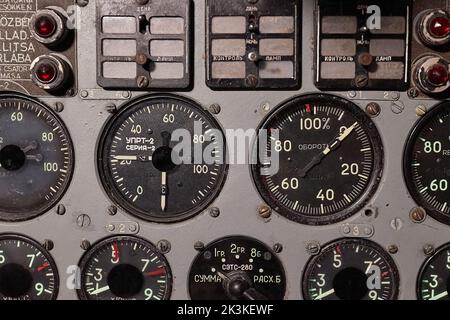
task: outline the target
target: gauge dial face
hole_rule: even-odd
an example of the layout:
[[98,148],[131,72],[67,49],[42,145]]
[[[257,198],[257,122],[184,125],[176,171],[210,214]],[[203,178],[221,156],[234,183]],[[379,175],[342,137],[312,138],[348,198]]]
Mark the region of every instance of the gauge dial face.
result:
[[437,106],[424,116],[417,124],[411,133],[405,150],[404,159],[404,169],[405,179],[410,193],[415,201],[426,210],[428,214],[438,221],[450,225],[450,103],[446,102]]
[[383,248],[371,241],[356,239],[344,239],[332,243],[323,248],[320,254],[312,258],[307,265],[303,277],[303,297],[308,300],[394,300],[398,299],[399,277],[398,270],[392,258]]
[[101,139],[98,164],[103,184],[113,201],[130,213],[142,219],[157,222],[174,222],[190,218],[203,210],[213,201],[220,191],[225,180],[227,167],[224,161],[225,150],[224,135],[215,119],[194,102],[177,96],[168,95],[141,98],[119,112],[108,124]]
[[67,130],[60,119],[51,109],[36,101],[17,95],[0,95],[0,220],[7,221],[21,221],[31,219],[46,212],[58,202],[68,187],[72,175],[74,159],[72,144]]
[[418,299],[423,300],[450,300],[450,244],[447,244],[436,250],[436,253],[425,262],[419,274],[417,288]]
[[33,240],[17,235],[0,235],[0,300],[53,300],[57,298],[59,285],[59,279],[57,269],[54,261],[50,254],[39,244]]
[[136,237],[126,236],[119,236],[106,239],[93,246],[83,257],[80,263],[81,275],[81,288],[78,292],[79,298],[83,300],[165,300],[170,298],[172,283],[172,277],[170,268],[166,259],[151,243]]
[[[259,141],[259,145],[265,145],[265,150],[258,150],[258,164],[252,166],[252,172],[255,183],[264,200],[276,211],[287,218],[300,223],[314,225],[328,224],[344,220],[364,207],[376,190],[382,173],[383,159],[383,151],[380,137],[375,125],[371,120],[359,107],[348,101],[337,97],[326,95],[309,95],[294,98],[278,108],[266,119],[261,128],[267,132],[267,143]],[[278,159],[279,169],[274,165]]]
[[264,244],[257,240],[242,236],[221,238],[207,246],[194,260],[189,275],[189,291],[191,299],[196,300],[281,300],[285,297],[286,282],[284,269],[278,257]]

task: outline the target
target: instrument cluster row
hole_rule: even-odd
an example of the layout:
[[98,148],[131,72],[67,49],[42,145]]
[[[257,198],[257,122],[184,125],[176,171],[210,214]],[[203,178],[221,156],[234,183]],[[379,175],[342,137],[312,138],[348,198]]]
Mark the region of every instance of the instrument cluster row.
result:
[[[286,293],[286,275],[282,264],[274,250],[281,252],[280,248],[271,248],[258,240],[244,236],[233,236],[219,239],[202,248],[192,263],[188,276],[188,287],[189,297],[194,300],[282,300]],[[79,276],[75,280],[78,298],[84,300],[161,300],[170,299],[173,279],[170,266],[164,255],[150,242],[134,236],[117,236],[104,239],[91,246],[79,262]],[[300,285],[303,298],[307,300],[394,300],[399,297],[400,277],[395,263],[390,254],[377,244],[368,240],[347,238],[334,241],[314,251],[310,251],[311,257],[305,268]],[[15,234],[2,234],[0,238],[0,300],[48,300],[57,298],[60,281],[55,263],[50,253],[34,240]],[[417,298],[423,300],[450,300],[450,244],[446,244],[434,252],[423,264],[417,280]]]
[[[234,155],[242,151],[250,162],[249,166],[255,187],[266,204],[283,217],[295,222],[312,226],[332,224],[348,219],[367,207],[379,187],[384,167],[384,150],[379,132],[371,117],[381,107],[372,101],[364,111],[360,106],[338,96],[321,94],[309,94],[293,97],[275,108],[264,120],[256,132],[250,158],[247,153],[248,146],[234,151]],[[221,192],[226,180],[230,163],[236,163],[228,150],[227,139],[248,139],[237,134],[230,137],[231,131],[227,129],[227,137],[212,113],[188,98],[167,93],[140,97],[128,103],[112,115],[104,127],[99,140],[96,160],[99,177],[106,193],[115,205],[134,217],[151,223],[175,223],[192,218],[210,206]],[[75,159],[75,153],[68,131],[55,111],[37,100],[19,94],[0,94],[0,221],[19,222],[33,219],[47,212],[60,201],[71,182]],[[448,133],[450,118],[450,104],[444,102],[434,107],[421,118],[412,130],[405,147],[403,165],[405,181],[411,195],[418,205],[421,219],[428,215],[441,223],[450,224],[449,182],[450,178],[450,137]]]

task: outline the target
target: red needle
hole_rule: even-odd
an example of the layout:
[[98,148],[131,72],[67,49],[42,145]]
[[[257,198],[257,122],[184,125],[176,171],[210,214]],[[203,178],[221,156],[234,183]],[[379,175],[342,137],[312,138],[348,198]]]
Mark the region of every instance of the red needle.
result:
[[42,266],[37,268],[38,273],[39,272],[47,268],[48,266],[49,268],[49,263],[47,262],[45,262]]
[[151,272],[146,273],[145,275],[150,277],[154,277],[161,276],[165,274],[165,270],[161,269]]
[[113,244],[113,254],[115,261],[117,261],[118,264],[120,258],[119,257],[119,250],[118,243],[116,242],[114,243]]

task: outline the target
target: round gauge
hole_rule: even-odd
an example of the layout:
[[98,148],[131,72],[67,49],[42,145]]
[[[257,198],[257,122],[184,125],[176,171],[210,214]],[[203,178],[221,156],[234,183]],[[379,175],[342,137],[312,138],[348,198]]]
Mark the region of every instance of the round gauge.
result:
[[334,223],[346,219],[364,207],[375,192],[381,178],[383,165],[383,150],[380,137],[375,124],[357,105],[338,97],[320,94],[314,94],[292,98],[273,111],[263,123],[260,130],[259,139],[263,139],[262,132],[267,133],[263,141],[259,141],[258,160],[256,165],[252,165],[252,173],[256,186],[264,200],[277,212],[290,220],[309,225],[321,225]]
[[107,192],[115,203],[133,215],[148,221],[168,223],[188,219],[205,209],[216,197],[220,191],[225,180],[227,169],[224,159],[226,153],[223,133],[215,119],[198,105],[187,99],[172,95],[142,97],[127,106],[113,117],[106,127],[100,141],[98,163],[101,179]]
[[220,239],[207,246],[195,259],[191,267],[189,275],[189,292],[191,299],[196,300],[281,300],[285,297],[286,281],[284,269],[278,257],[264,244],[257,240],[242,236],[234,236]]
[[423,300],[450,300],[450,244],[446,244],[437,250],[435,254],[426,261],[422,267],[418,278],[417,291],[418,299]]
[[410,193],[415,201],[426,210],[429,215],[440,222],[450,225],[450,132],[449,128],[450,122],[450,103],[446,102],[437,106],[427,113],[416,125],[410,134],[406,147],[404,157],[404,171],[406,183]]
[[356,239],[342,239],[334,242],[324,247],[319,254],[310,260],[303,275],[303,297],[307,300],[397,300],[399,291],[399,273],[394,261],[384,249],[372,241]]
[[62,122],[52,110],[39,102],[19,95],[11,94],[1,94],[0,99],[0,221],[22,221],[31,219],[40,215],[52,208],[62,197],[70,182],[74,163],[73,147],[67,130]]
[[166,259],[151,243],[136,237],[128,236],[119,236],[105,239],[92,247],[82,258],[80,263],[81,275],[81,289],[77,291],[79,298],[83,300],[165,300],[170,298],[172,283],[172,277],[170,268]]
[[39,244],[35,241],[19,235],[6,235],[0,235],[0,300],[52,300],[56,299],[58,294],[59,278],[55,262],[49,253]]

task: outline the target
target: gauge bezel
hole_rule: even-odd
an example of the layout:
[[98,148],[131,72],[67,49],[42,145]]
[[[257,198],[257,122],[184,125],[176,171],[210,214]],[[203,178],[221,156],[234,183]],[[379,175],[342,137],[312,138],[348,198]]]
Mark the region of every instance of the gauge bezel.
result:
[[422,130],[434,117],[438,115],[447,107],[450,115],[450,102],[442,102],[437,104],[420,119],[416,121],[413,128],[408,135],[403,154],[403,177],[409,193],[415,203],[422,207],[427,213],[431,217],[441,223],[448,225],[450,225],[450,214],[448,216],[430,205],[425,203],[421,197],[419,192],[417,189],[413,180],[411,166],[414,146]]
[[[27,210],[26,213],[26,217],[20,217],[25,213],[20,211],[12,212],[0,211],[0,221],[3,222],[12,222],[10,223],[29,221],[34,219],[47,213],[61,201],[70,187],[74,175],[75,167],[75,150],[70,133],[61,117],[49,106],[37,99],[19,93],[11,92],[6,92],[4,93],[0,93],[0,103],[9,99],[13,99],[22,100],[35,105],[43,109],[57,122],[64,134],[67,141],[70,162],[68,167],[68,171],[60,192],[57,196],[47,202],[47,203],[43,208],[45,209],[31,211]],[[15,217],[9,218],[3,218],[9,215]]]
[[252,241],[265,248],[267,248],[267,251],[271,253],[273,257],[277,260],[282,272],[284,279],[283,278],[284,286],[284,290],[283,301],[286,297],[288,288],[288,277],[286,273],[286,270],[281,259],[278,254],[273,251],[272,248],[262,241],[250,236],[238,235],[231,235],[219,238],[218,238],[205,245],[203,249],[196,254],[190,265],[189,270],[187,274],[186,285],[186,290],[189,298],[192,300],[191,291],[190,280],[190,276],[195,264],[199,258],[203,255],[205,251],[209,250],[209,248],[213,247],[222,242],[237,239],[248,241]]
[[59,272],[55,261],[53,257],[47,249],[46,249],[39,243],[35,240],[27,236],[21,234],[15,233],[0,233],[0,242],[7,240],[17,240],[28,243],[34,247],[43,254],[49,263],[52,270],[53,270],[53,275],[55,284],[54,290],[52,296],[50,300],[55,300],[58,298],[60,283]]
[[343,244],[353,244],[365,246],[371,248],[375,251],[377,251],[380,256],[385,259],[392,270],[393,271],[392,276],[394,280],[393,288],[395,291],[393,296],[393,300],[397,300],[399,296],[400,292],[400,276],[399,269],[395,261],[391,255],[380,245],[372,240],[356,238],[340,238],[327,243],[323,246],[318,254],[312,256],[307,262],[303,269],[303,273],[301,279],[301,283],[300,287],[302,296],[304,300],[310,300],[307,293],[308,291],[308,278],[311,273],[312,269],[315,265],[316,260],[320,258],[324,253],[334,248],[338,245]]
[[78,299],[81,300],[91,300],[86,293],[84,287],[86,276],[84,271],[87,265],[92,258],[94,254],[112,242],[132,241],[143,244],[150,249],[164,262],[165,268],[167,272],[166,275],[167,279],[166,286],[167,289],[165,295],[162,300],[168,300],[171,298],[173,286],[173,277],[172,270],[170,266],[169,262],[165,255],[159,251],[155,245],[150,241],[138,236],[132,235],[117,235],[115,236],[111,236],[101,239],[94,244],[85,252],[83,254],[78,263],[79,268],[80,272],[80,288],[76,290]]
[[[124,104],[119,111],[111,116],[103,127],[96,148],[97,159],[96,160],[97,176],[106,194],[111,201],[129,215],[147,222],[170,224],[185,221],[194,217],[200,214],[214,202],[220,194],[226,182],[228,174],[229,166],[226,160],[227,150],[226,137],[223,129],[218,120],[198,103],[186,97],[172,94],[152,94],[141,96]],[[218,177],[218,182],[214,190],[210,195],[202,204],[175,216],[159,217],[137,209],[130,205],[121,194],[110,177],[108,177],[109,169],[109,165],[103,157],[106,149],[110,144],[110,137],[116,122],[121,120],[124,115],[143,102],[162,99],[178,100],[180,103],[185,104],[196,110],[217,129],[221,131],[224,143],[223,148],[223,152],[225,163],[221,165],[222,168]]]
[[426,258],[424,262],[423,262],[419,271],[419,273],[416,280],[416,291],[417,299],[420,300],[424,300],[421,296],[421,278],[422,280],[424,274],[431,262],[433,260],[441,254],[442,252],[450,250],[450,242],[442,245],[434,251],[434,253],[430,256]]
[[[373,168],[371,176],[367,186],[356,202],[353,203],[345,209],[331,215],[323,216],[312,216],[298,213],[288,208],[278,206],[277,200],[272,197],[270,192],[261,181],[259,159],[257,164],[251,164],[250,168],[253,184],[261,198],[277,213],[287,219],[301,224],[313,226],[318,226],[334,224],[347,219],[353,216],[367,205],[375,195],[382,179],[384,170],[384,148],[380,134],[374,121],[355,103],[335,95],[309,93],[311,94],[298,95],[282,102],[267,115],[258,127],[257,131],[264,129],[276,118],[282,116],[286,111],[291,109],[298,105],[303,105],[308,101],[318,101],[323,100],[329,103],[336,103],[340,108],[344,108],[350,112],[360,124],[363,124],[373,149]],[[255,150],[258,150],[259,138],[254,141],[252,154],[255,155]]]

